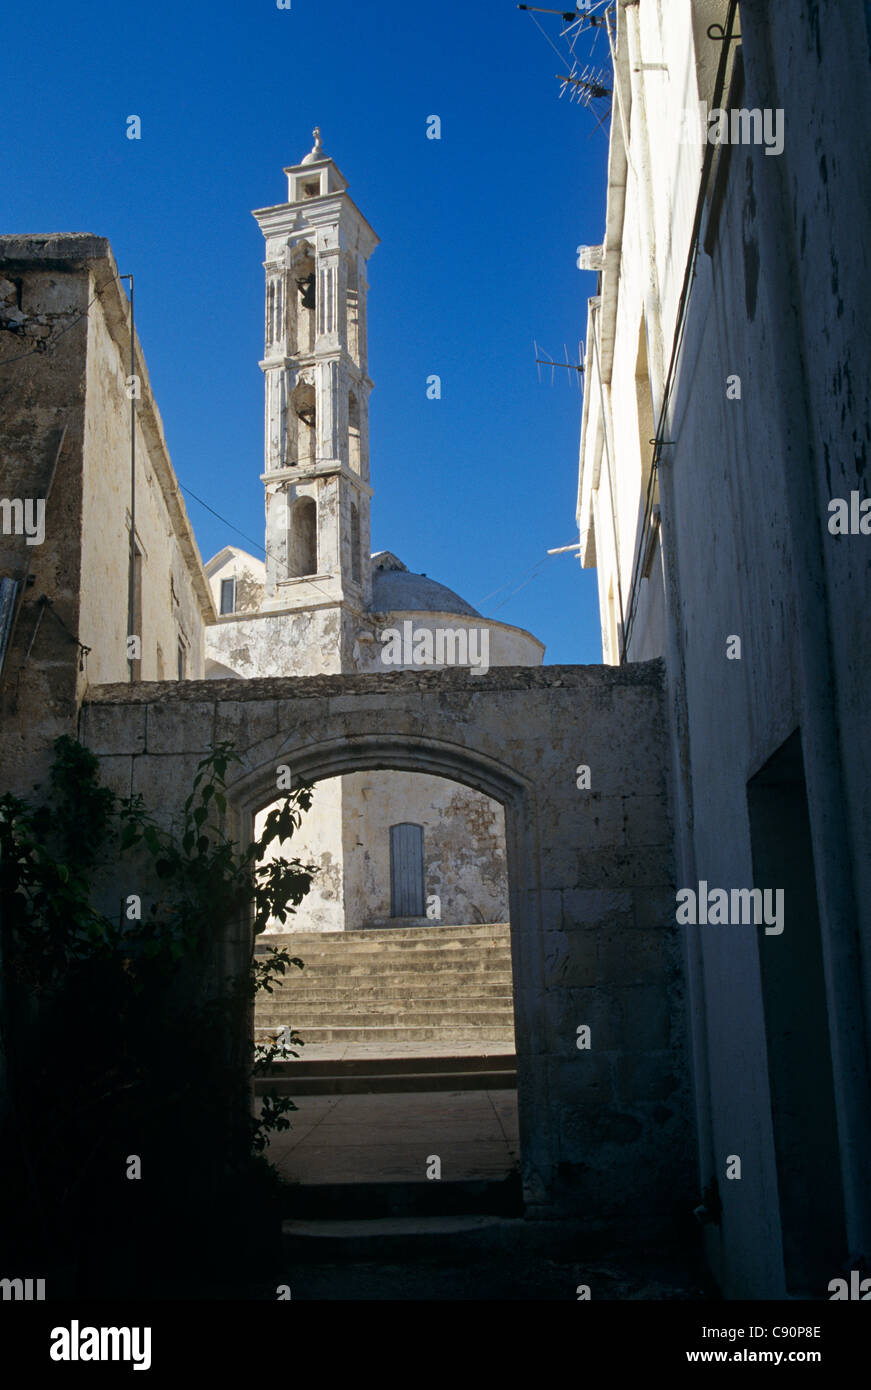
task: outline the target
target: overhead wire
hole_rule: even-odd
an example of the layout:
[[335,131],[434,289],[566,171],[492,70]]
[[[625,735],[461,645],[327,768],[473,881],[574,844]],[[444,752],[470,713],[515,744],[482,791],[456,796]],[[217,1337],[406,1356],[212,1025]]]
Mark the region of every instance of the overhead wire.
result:
[[[546,556],[532,567],[499,587],[479,601],[480,606],[490,598],[504,591],[518,580],[517,587],[491,611],[497,611],[513,598],[524,587],[533,580],[551,557]],[[179,487],[225,525],[265,555],[277,560],[277,556],[266,547],[243,532],[186,485],[179,481]],[[318,589],[328,597],[333,598],[327,591]],[[316,589],[320,586],[310,581]]]
[[549,36],[546,31],[531,11],[527,11],[533,21],[561,62],[565,62],[565,54],[560,52]]
[[[483,597],[479,602],[482,604],[511,586],[515,581],[514,577]],[[532,575],[534,571],[540,568],[543,563],[541,560],[518,576],[515,577],[520,580],[525,579],[526,575]]]
[[521,583],[500,603],[495,606],[490,612],[496,613],[512,599],[524,588],[536,578],[549,557],[545,557],[539,564],[531,575]]
[[[226,526],[260,551],[268,558],[275,560],[277,564],[287,566],[287,562],[281,560],[277,554],[242,531],[179,480],[179,487]],[[332,601],[336,600],[334,595],[329,593],[308,576],[300,576],[319,592]]]

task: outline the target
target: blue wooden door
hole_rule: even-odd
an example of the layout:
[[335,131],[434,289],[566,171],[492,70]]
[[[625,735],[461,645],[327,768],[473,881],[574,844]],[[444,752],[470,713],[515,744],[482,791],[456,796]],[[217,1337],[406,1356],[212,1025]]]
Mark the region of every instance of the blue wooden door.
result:
[[425,892],[423,842],[423,826],[411,823],[401,823],[390,827],[391,917],[425,916]]

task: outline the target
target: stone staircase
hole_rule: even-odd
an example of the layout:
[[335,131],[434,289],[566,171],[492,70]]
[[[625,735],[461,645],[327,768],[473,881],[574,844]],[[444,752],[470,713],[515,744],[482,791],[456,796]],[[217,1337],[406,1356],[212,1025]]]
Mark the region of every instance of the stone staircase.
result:
[[510,931],[508,924],[432,927],[403,927],[330,933],[295,932],[258,937],[256,953],[263,956],[269,946],[285,949],[304,961],[304,971],[291,970],[269,995],[262,991],[255,1008],[255,1034],[259,1042],[287,1025],[296,1029],[308,1045],[317,1043],[363,1045],[366,1054],[390,1055],[391,1049],[423,1044],[432,1055],[449,1054],[455,1044],[462,1051],[513,1053],[514,1047]]
[[517,1090],[516,1056],[513,1051],[495,1052],[489,1047],[481,1056],[475,1051],[444,1055],[445,1048],[436,1048],[438,1056],[423,1056],[420,1049],[410,1056],[367,1056],[363,1058],[326,1059],[316,1055],[327,1049],[309,1044],[297,1059],[273,1062],[267,1074],[255,1076],[253,1085],[255,1097],[270,1093],[295,1097],[310,1095],[392,1094],[476,1090]]

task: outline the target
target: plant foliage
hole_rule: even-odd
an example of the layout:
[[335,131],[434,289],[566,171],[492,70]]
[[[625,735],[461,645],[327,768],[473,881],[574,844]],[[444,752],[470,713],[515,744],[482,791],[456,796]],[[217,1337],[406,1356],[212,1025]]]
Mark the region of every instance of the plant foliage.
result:
[[[3,990],[0,1000],[0,1037],[5,1067],[4,1140],[0,1156],[0,1219],[22,1251],[34,1252],[77,1292],[187,1290],[196,1251],[210,1250],[208,1280],[236,1284],[240,1259],[260,1216],[273,1212],[276,1182],[262,1155],[272,1130],[288,1128],[292,1099],[266,1094],[257,1117],[251,1114],[251,1077],[266,1074],[275,1058],[294,1056],[302,1041],[293,1030],[251,1055],[253,999],[303,962],[274,948],[257,959],[253,941],[272,917],[283,923],[308,892],[315,869],[282,853],[311,804],[311,788],[296,787],[268,813],[261,835],[241,848],[228,829],[227,770],[238,758],[229,743],[218,744],[198,765],[179,825],[167,826],[138,796],[120,800],[98,781],[98,760],[75,739],[58,739],[49,784],[33,803],[10,795],[0,796],[0,938]],[[227,943],[235,935],[249,943],[228,970]],[[117,913],[106,906],[121,885]],[[167,1250],[177,1246],[180,1260],[167,1262]],[[205,1296],[194,1278],[194,1296]]]

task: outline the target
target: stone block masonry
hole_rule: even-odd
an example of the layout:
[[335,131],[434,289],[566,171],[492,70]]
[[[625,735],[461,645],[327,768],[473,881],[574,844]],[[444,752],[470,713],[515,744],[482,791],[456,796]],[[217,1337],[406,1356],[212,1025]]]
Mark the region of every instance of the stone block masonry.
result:
[[[449,778],[499,801],[505,812],[522,1174],[526,1207],[553,1216],[578,1212],[589,1225],[652,1233],[668,1225],[675,1203],[693,1197],[679,928],[675,923],[661,662],[625,667],[503,667],[473,675],[461,669],[309,677],[104,686],[91,689],[81,712],[80,737],[111,769],[113,783],[147,788],[151,806],[168,820],[179,814],[191,772],[208,741],[233,733],[243,762],[229,773],[228,827],[244,841],[256,812],[275,797],[277,765],[288,764],[296,776],[311,781],[371,770],[414,771]],[[231,921],[224,930],[228,962],[250,949],[250,924]],[[578,789],[575,770],[580,762],[591,769],[590,789]]]

